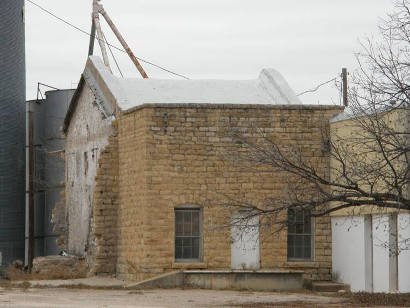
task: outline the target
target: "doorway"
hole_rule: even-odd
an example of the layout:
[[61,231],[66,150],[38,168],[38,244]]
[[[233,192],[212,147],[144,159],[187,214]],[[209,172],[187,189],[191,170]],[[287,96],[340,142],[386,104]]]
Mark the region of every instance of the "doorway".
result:
[[231,217],[231,268],[237,270],[255,270],[260,268],[260,258],[259,235],[259,216],[250,217],[249,212],[234,212]]

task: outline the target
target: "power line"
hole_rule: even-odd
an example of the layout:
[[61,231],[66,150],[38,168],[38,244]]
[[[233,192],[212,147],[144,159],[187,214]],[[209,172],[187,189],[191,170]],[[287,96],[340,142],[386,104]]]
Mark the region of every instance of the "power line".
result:
[[320,84],[314,88],[309,90],[307,90],[296,95],[299,96],[300,96],[304,94],[309,93],[315,92],[321,87],[325,85],[338,79],[338,77],[334,77],[336,78],[333,78]]
[[108,43],[108,42],[103,32],[102,34],[103,36],[105,41],[108,46],[110,52],[113,58],[117,68],[121,76],[124,77],[122,72],[117,61],[113,52],[111,48]]
[[[80,32],[90,37],[92,37],[92,35],[88,32],[82,29],[67,21],[48,10],[41,6],[31,0],[25,0],[28,2],[32,4],[53,17]],[[163,67],[154,63],[149,61],[142,58],[136,57],[140,61],[150,65],[167,72],[176,76],[178,76],[185,79],[189,79],[189,78],[181,74],[179,74]],[[107,45],[115,49],[124,53],[128,53],[126,51],[118,47],[107,42]],[[102,40],[102,38],[97,38],[98,40]]]

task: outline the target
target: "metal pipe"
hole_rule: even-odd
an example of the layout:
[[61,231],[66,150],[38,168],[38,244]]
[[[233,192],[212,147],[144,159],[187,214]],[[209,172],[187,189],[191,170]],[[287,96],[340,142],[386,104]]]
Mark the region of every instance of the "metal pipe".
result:
[[346,68],[342,68],[342,74],[343,92],[343,102],[344,106],[348,107],[348,93],[347,76],[347,70]]
[[33,171],[34,167],[33,138],[33,114],[31,110],[31,102],[27,102],[26,105],[26,195],[25,228],[25,263],[28,267],[29,271],[31,271],[34,254],[34,190]]
[[25,262],[24,262],[27,267],[29,263],[29,257],[28,259],[29,253],[29,192],[30,194],[29,187],[29,163],[30,159],[29,154],[29,121],[30,107],[31,103],[29,101],[27,102],[26,103],[26,133],[25,154],[26,162],[25,167],[26,165],[25,176]]
[[99,4],[99,13],[103,16],[110,27],[123,47],[138,70],[142,76],[144,78],[148,78],[148,76],[138,60],[135,56],[132,51],[111,19],[102,6],[102,5]]

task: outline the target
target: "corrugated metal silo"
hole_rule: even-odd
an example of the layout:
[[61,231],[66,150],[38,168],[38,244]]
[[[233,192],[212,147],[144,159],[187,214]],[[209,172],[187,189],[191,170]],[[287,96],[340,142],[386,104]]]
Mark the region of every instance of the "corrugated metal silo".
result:
[[25,183],[25,72],[24,15],[24,0],[0,0],[0,7],[0,249],[2,264],[4,266],[17,259],[24,260],[25,214],[25,203],[24,199]]
[[61,127],[63,126],[64,118],[75,90],[56,90],[46,92],[46,99],[38,101],[34,100],[28,102],[33,119],[32,123],[34,152],[34,168],[33,172],[34,178],[34,240],[34,257],[41,256],[58,254],[57,238],[61,235],[54,231],[52,220],[52,212],[57,203],[60,201],[60,194],[64,191],[65,171],[65,163],[63,157],[65,146],[65,141],[62,137]]

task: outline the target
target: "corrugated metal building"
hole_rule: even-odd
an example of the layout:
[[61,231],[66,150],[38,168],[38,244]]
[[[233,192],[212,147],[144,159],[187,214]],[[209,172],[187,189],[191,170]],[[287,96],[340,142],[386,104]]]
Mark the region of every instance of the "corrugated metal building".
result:
[[25,65],[24,0],[0,0],[0,7],[0,259],[3,266],[15,260],[24,258],[24,234],[25,220],[24,216],[25,166]]

